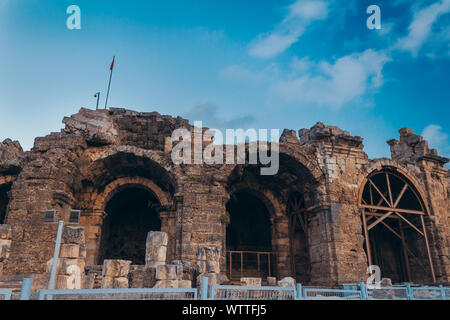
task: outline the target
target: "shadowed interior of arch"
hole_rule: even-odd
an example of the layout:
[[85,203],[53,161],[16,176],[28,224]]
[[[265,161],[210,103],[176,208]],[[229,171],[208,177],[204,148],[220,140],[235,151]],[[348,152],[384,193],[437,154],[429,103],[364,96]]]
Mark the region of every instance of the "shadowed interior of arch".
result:
[[6,218],[6,214],[7,208],[9,201],[8,193],[11,187],[11,185],[10,184],[0,185],[0,224],[2,224],[4,223]]
[[[414,185],[404,176],[387,168],[370,174],[364,187],[361,201],[365,211],[368,237],[363,245],[367,255],[367,242],[369,242],[371,263],[380,267],[382,277],[390,278],[394,284],[409,281],[426,283],[432,281],[432,272],[427,255],[427,244],[424,238],[421,216],[428,220],[424,203]],[[364,220],[362,216],[362,222],[364,228]]]
[[[272,252],[271,238],[272,230],[269,211],[263,201],[253,194],[244,190],[234,192],[226,206],[227,211],[230,215],[230,222],[226,230],[227,266],[230,264],[230,254],[231,252],[232,274],[232,279],[234,274],[238,279],[241,275],[246,276],[260,276],[267,277],[269,274],[269,259],[267,252]],[[245,264],[244,274],[241,274],[241,263]],[[258,252],[264,252],[264,254],[259,254],[259,263],[258,260]]]
[[159,202],[153,193],[146,189],[135,186],[131,186],[116,193],[108,202],[105,209],[107,216],[103,224],[99,259],[99,263],[102,263],[104,259],[118,259],[131,260],[133,264],[145,264],[146,237],[149,231],[160,231],[161,225],[157,210]]

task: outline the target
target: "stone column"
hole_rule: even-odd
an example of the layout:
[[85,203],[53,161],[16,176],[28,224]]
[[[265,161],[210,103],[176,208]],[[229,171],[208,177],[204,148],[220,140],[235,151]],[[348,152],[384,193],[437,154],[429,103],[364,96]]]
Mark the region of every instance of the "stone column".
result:
[[145,262],[146,268],[155,268],[160,265],[164,265],[166,262],[166,255],[167,251],[168,237],[167,233],[163,232],[153,231],[149,231],[146,242],[146,255]]
[[87,265],[95,265],[99,256],[100,245],[102,228],[103,222],[106,217],[106,212],[99,210],[96,209],[92,210],[82,210],[82,215],[80,218],[80,224],[86,228],[86,248],[87,252],[86,261]]
[[154,288],[192,288],[192,282],[188,280],[183,280],[183,264],[167,264],[165,265],[160,265],[156,267],[156,279],[157,281]]
[[[85,231],[83,227],[76,227],[66,226],[63,231],[61,243],[61,247],[57,264],[55,289],[80,289],[86,287],[84,274],[85,272],[85,260],[86,256],[85,239]],[[47,272],[50,274],[53,262],[53,258],[47,262]]]
[[201,277],[208,277],[210,286],[211,285],[221,284],[227,280],[227,276],[220,274],[220,252],[218,248],[213,246],[209,246],[207,247],[198,247],[197,254],[197,271],[196,269],[197,277],[197,288],[200,288],[201,284]]
[[103,264],[102,275],[103,279],[102,280],[102,288],[129,288],[128,281],[128,275],[130,268],[131,261],[125,260],[119,260],[105,259]]
[[291,272],[290,253],[290,241],[288,232],[289,228],[289,224],[288,217],[285,215],[278,217],[274,218],[272,224],[273,228],[272,237],[272,242],[273,252],[276,253],[276,260],[274,264],[276,270],[271,270],[272,275],[274,275],[279,278],[287,277],[288,276],[292,276]]
[[3,225],[0,225],[0,277],[2,276],[3,268],[3,264],[8,258],[12,240],[11,239],[12,230],[10,225],[5,224],[1,224]]
[[175,249],[176,249],[175,245],[176,231],[176,211],[164,211],[159,213],[161,221],[161,231],[166,233],[168,235],[168,239],[166,257],[167,262],[175,259],[176,255]]

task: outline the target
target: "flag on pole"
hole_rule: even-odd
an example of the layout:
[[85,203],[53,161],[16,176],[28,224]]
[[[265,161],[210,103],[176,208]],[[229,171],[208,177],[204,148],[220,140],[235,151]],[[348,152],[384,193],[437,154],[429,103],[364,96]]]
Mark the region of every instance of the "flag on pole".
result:
[[107,109],[108,100],[109,96],[110,89],[112,76],[115,60],[115,57],[114,55],[113,60],[110,67],[110,76],[109,81],[107,94],[105,104],[105,109]]

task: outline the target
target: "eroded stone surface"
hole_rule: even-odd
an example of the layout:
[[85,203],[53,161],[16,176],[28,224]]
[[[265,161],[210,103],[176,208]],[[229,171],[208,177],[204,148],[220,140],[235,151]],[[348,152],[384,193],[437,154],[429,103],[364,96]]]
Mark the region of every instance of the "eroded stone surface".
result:
[[261,286],[261,278],[249,277],[242,277],[240,280],[241,286]]
[[[363,140],[337,127],[318,123],[311,128],[297,131],[286,129],[279,140],[280,168],[278,175],[263,178],[251,166],[227,164],[221,165],[173,165],[170,152],[178,143],[169,141],[174,129],[183,127],[192,133],[194,128],[185,119],[124,109],[94,110],[81,109],[77,114],[64,119],[65,130],[36,138],[32,151],[24,152],[18,143],[7,139],[0,146],[0,187],[8,191],[3,198],[7,226],[0,224],[0,235],[1,255],[2,278],[25,274],[46,275],[47,262],[52,258],[56,234],[56,224],[43,223],[44,210],[56,210],[55,221],[68,221],[70,209],[81,209],[80,225],[64,229],[63,246],[60,264],[71,263],[82,267],[83,258],[87,266],[101,265],[101,240],[106,215],[105,208],[113,194],[132,184],[149,189],[160,202],[157,213],[161,223],[161,232],[149,234],[146,244],[146,269],[116,272],[105,280],[106,286],[125,286],[125,278],[130,277],[131,286],[156,284],[156,268],[169,263],[183,266],[182,279],[161,281],[191,281],[198,285],[202,275],[207,276],[212,284],[225,283],[227,249],[226,244],[227,203],[236,190],[247,189],[261,199],[270,212],[271,234],[271,249],[277,257],[272,275],[278,278],[291,277],[303,284],[334,286],[343,283],[356,283],[366,280],[367,257],[364,248],[364,235],[359,204],[360,191],[365,178],[377,168],[389,168],[408,177],[419,192],[430,215],[424,215],[437,281],[450,281],[449,241],[450,237],[449,215],[450,175],[444,165],[448,160],[429,147],[425,140],[408,128],[400,129],[400,140],[390,140],[391,159],[370,159],[364,151]],[[296,249],[291,260],[289,232],[289,201],[294,191],[303,194],[308,212],[308,238],[294,238]],[[420,266],[411,262],[412,274],[421,274]],[[429,282],[429,274],[424,274],[418,281]],[[157,285],[174,286],[182,283],[165,282]],[[61,277],[59,283],[65,283],[66,278]],[[422,264],[428,264],[426,255]],[[197,155],[203,150],[194,150]],[[92,279],[83,282],[92,284]]]

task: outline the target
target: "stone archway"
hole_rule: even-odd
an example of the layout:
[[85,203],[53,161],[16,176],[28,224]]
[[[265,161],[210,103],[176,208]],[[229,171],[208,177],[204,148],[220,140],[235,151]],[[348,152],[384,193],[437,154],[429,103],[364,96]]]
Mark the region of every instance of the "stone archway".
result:
[[386,166],[375,169],[364,180],[360,190],[359,203],[365,241],[364,249],[365,249],[369,265],[378,265],[381,270],[382,276],[390,278],[397,283],[406,281],[425,282],[435,282],[436,280],[424,218],[429,216],[428,207],[421,192],[416,183],[402,171],[394,167]]
[[138,185],[124,185],[110,197],[105,207],[106,217],[103,222],[99,253],[99,259],[98,264],[101,264],[104,259],[116,259],[131,260],[133,264],[139,264],[141,265],[145,263],[145,244],[147,235],[149,231],[161,231],[161,221],[159,217],[159,209],[161,205],[157,197],[148,189]]
[[[176,215],[174,205],[174,196],[178,186],[176,175],[170,170],[173,170],[164,154],[127,146],[111,149],[95,155],[84,155],[89,159],[95,157],[84,170],[81,178],[83,189],[78,198],[79,208],[83,211],[80,223],[86,227],[87,265],[93,265],[102,262],[106,252],[101,245],[101,239],[106,237],[102,236],[106,229],[105,221],[108,224],[108,204],[115,198],[125,194],[128,189],[142,190],[147,196],[141,195],[157,207],[157,214],[162,223],[158,229],[168,233],[169,237],[168,252],[168,258],[174,259],[174,254],[176,230]],[[128,200],[133,199],[133,193],[128,193]],[[142,257],[137,262],[142,263]],[[145,237],[141,243],[145,244]]]
[[0,185],[0,224],[1,224],[5,223],[8,204],[9,202],[9,198],[8,194],[11,188],[11,184],[2,184],[4,185]]
[[[290,238],[290,217],[287,212],[287,208],[290,195],[296,192],[302,194],[305,200],[305,210],[312,216],[316,216],[316,212],[320,207],[321,195],[317,192],[323,177],[323,175],[314,162],[305,155],[300,152],[283,147],[284,152],[285,151],[290,153],[279,152],[279,171],[275,175],[267,176],[260,175],[260,166],[249,164],[235,166],[227,181],[227,191],[231,195],[237,191],[243,189],[252,190],[252,193],[264,203],[269,210],[272,227],[270,231],[271,236],[272,252],[277,265],[273,268],[276,274],[273,274],[279,278],[290,276],[295,277],[293,263],[292,238]],[[314,223],[309,232],[314,233],[319,232],[317,223]],[[314,173],[308,168],[315,168]],[[251,229],[251,225],[246,228]]]
[[240,188],[232,193],[230,199],[226,205],[226,209],[229,215],[230,220],[226,230],[226,256],[227,274],[231,281],[238,280],[242,277],[258,277],[265,278],[276,275],[276,264],[275,255],[272,238],[273,230],[273,207],[268,199],[256,190],[245,188]]

